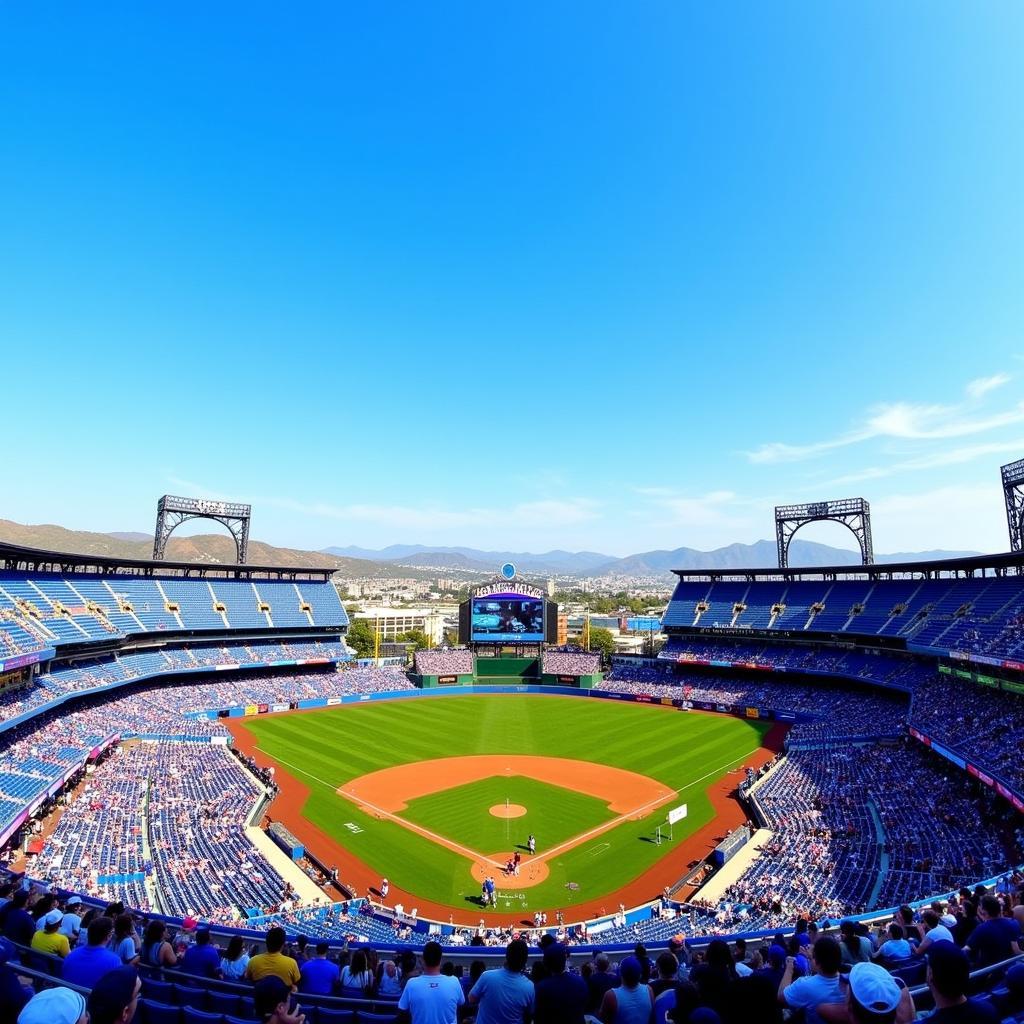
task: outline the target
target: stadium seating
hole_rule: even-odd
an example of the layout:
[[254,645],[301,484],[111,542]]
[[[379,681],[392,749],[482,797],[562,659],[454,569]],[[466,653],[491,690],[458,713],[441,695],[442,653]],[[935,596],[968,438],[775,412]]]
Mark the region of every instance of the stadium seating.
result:
[[157,631],[252,629],[300,627],[346,627],[348,620],[333,583],[268,579],[245,581],[223,578],[200,579],[175,576],[138,577],[123,575],[97,576],[0,572],[0,643],[16,653]]
[[679,580],[662,621],[665,627],[718,627],[822,633],[846,632],[858,636],[899,636],[918,646],[938,651],[961,650],[1014,658],[1024,647],[1017,620],[1024,612],[1024,580],[1017,576],[872,581],[852,579],[781,582],[777,580],[757,580],[752,582]]

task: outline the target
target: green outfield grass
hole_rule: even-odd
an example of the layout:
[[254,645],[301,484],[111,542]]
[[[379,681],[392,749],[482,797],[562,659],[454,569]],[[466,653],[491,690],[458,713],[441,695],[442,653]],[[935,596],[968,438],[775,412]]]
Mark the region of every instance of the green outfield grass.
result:
[[[311,787],[303,815],[392,882],[426,899],[465,909],[473,906],[479,891],[466,858],[413,833],[394,822],[378,820],[336,794],[337,788],[357,777],[382,768],[439,757],[478,754],[536,754],[597,762],[641,773],[679,791],[679,802],[689,804],[689,817],[675,826],[676,841],[706,824],[714,815],[705,790],[759,747],[768,723],[617,701],[525,695],[476,695],[365,703],[315,712],[245,719],[263,751]],[[524,778],[521,800],[503,792],[508,780],[495,778],[496,790],[483,781],[412,801],[406,814],[433,830],[484,854],[506,850],[504,822],[484,812],[508,796],[528,808],[528,816],[510,821],[510,829],[536,833],[541,849],[556,845],[553,835],[577,835],[608,819],[610,812],[602,802]],[[499,899],[498,909],[519,912],[583,905],[588,910],[651,867],[669,848],[653,843],[656,824],[665,820],[663,810],[641,821],[628,821],[550,861],[550,877],[540,885]]]
[[[506,777],[501,776],[482,780],[412,800],[401,816],[448,838],[483,853],[510,852],[518,845],[524,850],[528,834],[534,833],[546,848],[551,848],[615,817],[604,801],[557,786],[521,776]],[[490,814],[490,807],[504,804],[507,797],[509,802],[527,808],[527,814],[514,819],[501,819]]]

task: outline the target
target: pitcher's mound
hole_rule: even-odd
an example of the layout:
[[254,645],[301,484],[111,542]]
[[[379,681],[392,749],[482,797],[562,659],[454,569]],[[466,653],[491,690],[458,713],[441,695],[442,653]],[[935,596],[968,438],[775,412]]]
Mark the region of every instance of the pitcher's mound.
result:
[[529,860],[525,859],[520,862],[518,875],[505,874],[504,866],[512,859],[512,853],[495,853],[486,859],[475,861],[471,867],[472,877],[480,884],[489,876],[493,877],[497,890],[520,890],[537,885],[547,879],[549,872],[547,864],[540,860]]
[[527,812],[526,806],[516,804],[500,804],[489,807],[489,813],[498,818],[516,818],[524,816]]

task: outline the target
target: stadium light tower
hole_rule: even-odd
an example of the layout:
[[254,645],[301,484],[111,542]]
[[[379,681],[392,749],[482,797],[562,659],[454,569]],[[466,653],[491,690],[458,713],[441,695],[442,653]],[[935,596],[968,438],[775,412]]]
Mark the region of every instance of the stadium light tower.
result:
[[1024,551],[1024,459],[1000,467],[1004,493],[1011,551]]
[[176,527],[186,521],[198,518],[209,519],[220,523],[228,529],[236,544],[237,563],[244,564],[247,560],[247,548],[251,515],[251,506],[246,504],[164,495],[159,499],[154,539],[153,560],[163,560],[168,539]]
[[816,521],[836,521],[847,527],[858,540],[864,566],[873,563],[873,546],[869,504],[864,498],[850,498],[776,507],[775,512],[778,560],[779,569],[788,568],[788,552],[791,541],[796,532],[808,523]]

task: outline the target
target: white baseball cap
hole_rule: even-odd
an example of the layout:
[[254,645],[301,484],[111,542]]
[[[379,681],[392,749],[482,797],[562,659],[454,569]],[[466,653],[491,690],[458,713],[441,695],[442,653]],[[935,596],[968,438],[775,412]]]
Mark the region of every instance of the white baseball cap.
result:
[[887,1013],[893,1011],[899,1004],[901,997],[901,990],[892,976],[880,965],[868,962],[862,962],[854,965],[849,974],[849,982],[854,997],[861,1006],[874,1013]]

